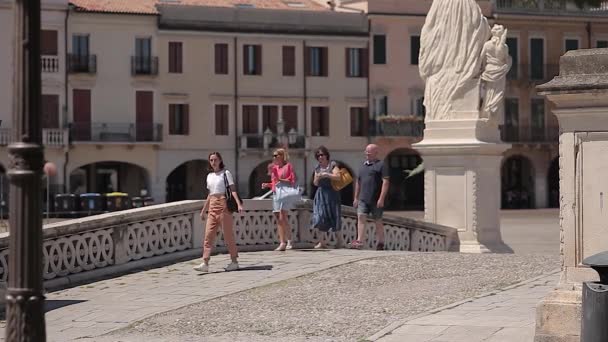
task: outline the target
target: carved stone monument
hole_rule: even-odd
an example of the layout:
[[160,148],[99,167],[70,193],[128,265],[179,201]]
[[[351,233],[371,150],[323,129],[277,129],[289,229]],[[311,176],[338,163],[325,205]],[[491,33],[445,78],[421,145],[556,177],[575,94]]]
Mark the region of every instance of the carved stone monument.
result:
[[512,65],[505,42],[507,31],[501,26],[496,25],[491,29],[480,8],[474,0],[434,0],[421,32],[420,74],[425,83],[425,102],[426,112],[424,140],[414,146],[423,156],[425,168],[425,221],[455,227],[459,230],[460,252],[471,252],[510,251],[502,242],[499,219],[500,199],[500,169],[503,152],[511,146],[500,142],[499,125],[501,121],[506,75]]
[[580,342],[582,282],[598,280],[597,272],[581,264],[582,260],[597,253],[608,250],[608,180],[606,176],[608,168],[608,49],[587,49],[567,52],[560,60],[560,74],[548,83],[537,87],[539,94],[544,95],[555,104],[556,109],[552,112],[558,117],[561,132],[559,141],[560,187],[560,251],[562,271],[558,287],[543,300],[537,308],[536,333],[535,342]]

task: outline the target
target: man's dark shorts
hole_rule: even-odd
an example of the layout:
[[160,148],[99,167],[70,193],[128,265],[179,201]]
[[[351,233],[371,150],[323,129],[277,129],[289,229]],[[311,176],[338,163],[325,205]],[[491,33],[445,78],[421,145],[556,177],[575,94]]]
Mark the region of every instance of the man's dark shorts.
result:
[[375,203],[373,204],[368,204],[362,201],[358,201],[357,214],[360,215],[366,215],[373,220],[378,220],[382,219],[383,215],[383,208],[377,208]]

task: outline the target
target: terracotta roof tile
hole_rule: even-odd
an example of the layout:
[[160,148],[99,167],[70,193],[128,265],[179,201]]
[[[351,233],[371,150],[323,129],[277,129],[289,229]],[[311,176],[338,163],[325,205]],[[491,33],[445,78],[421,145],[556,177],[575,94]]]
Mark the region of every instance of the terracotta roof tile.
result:
[[198,6],[223,7],[236,7],[240,5],[245,6],[251,5],[252,8],[267,9],[298,10],[307,10],[324,11],[329,9],[313,0],[70,0],[70,3],[75,6],[77,11],[134,14],[159,14],[155,6],[157,4],[191,5]]

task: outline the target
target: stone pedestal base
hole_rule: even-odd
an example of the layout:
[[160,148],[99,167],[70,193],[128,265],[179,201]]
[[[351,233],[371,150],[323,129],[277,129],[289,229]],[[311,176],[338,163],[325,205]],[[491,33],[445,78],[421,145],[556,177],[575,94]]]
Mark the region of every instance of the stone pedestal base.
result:
[[[425,221],[452,227],[458,229],[460,251],[470,253],[499,252],[512,252],[512,250],[502,242],[499,219],[500,201],[500,171],[503,152],[510,148],[510,145],[496,142],[498,130],[491,129],[492,125],[488,124],[487,120],[456,120],[441,122],[428,122],[425,131],[425,140],[413,146],[421,153],[425,168]],[[478,140],[479,136],[487,138],[491,143]]]
[[536,322],[536,329],[534,342],[580,342],[581,318],[581,306],[582,294],[581,290],[577,285],[569,289],[560,288],[555,290],[542,300],[537,307]]

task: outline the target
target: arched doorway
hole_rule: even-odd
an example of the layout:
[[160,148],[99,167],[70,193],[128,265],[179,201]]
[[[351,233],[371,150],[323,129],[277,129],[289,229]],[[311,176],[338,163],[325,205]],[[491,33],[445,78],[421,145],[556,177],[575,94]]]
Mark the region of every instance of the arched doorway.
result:
[[149,190],[148,172],[143,168],[137,165],[124,162],[107,161],[88,164],[80,167],[70,173],[69,187],[70,193],[78,194],[85,193],[97,193],[120,192],[128,193],[131,196],[139,196],[142,190]]
[[551,163],[548,172],[548,178],[547,182],[548,186],[548,208],[559,208],[560,197],[559,176],[559,158],[555,158]]
[[413,170],[422,163],[422,159],[418,153],[414,150],[408,149],[398,149],[393,151],[386,157],[385,161],[386,165],[389,169],[390,181],[390,185],[387,202],[387,210],[424,210],[424,171],[420,172],[408,178],[408,171]]
[[[339,167],[346,168],[353,178],[353,182],[347,186],[343,188],[340,192],[341,200],[341,205],[352,206],[353,204],[354,194],[354,190],[355,174],[350,166],[340,161],[336,161]],[[311,191],[310,199],[314,199],[315,194],[317,189],[313,183],[314,173],[310,177]]]
[[532,164],[528,158],[521,156],[510,156],[503,164],[501,172],[502,184],[502,209],[529,209],[534,208],[535,199],[534,186],[534,170]]
[[261,187],[262,183],[270,182],[270,175],[269,168],[272,164],[272,160],[267,160],[257,165],[251,173],[249,179],[249,198],[259,197],[263,195],[269,191],[269,189],[262,189]]
[[166,180],[166,202],[171,202],[185,200],[203,199],[207,197],[208,191],[206,185],[206,176],[208,173],[208,162],[205,160],[191,160],[180,165],[170,173]]

